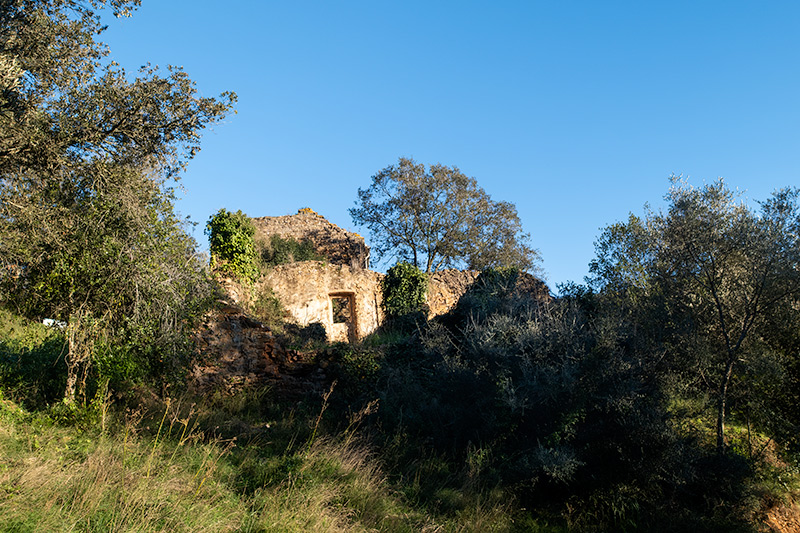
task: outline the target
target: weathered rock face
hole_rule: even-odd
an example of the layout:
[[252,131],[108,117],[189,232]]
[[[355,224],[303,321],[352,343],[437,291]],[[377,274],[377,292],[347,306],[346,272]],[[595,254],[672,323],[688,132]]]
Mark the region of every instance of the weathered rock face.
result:
[[382,320],[380,284],[383,274],[360,268],[353,268],[349,266],[329,264],[317,261],[307,261],[276,266],[265,276],[263,282],[270,286],[283,305],[298,325],[305,326],[316,322],[324,325],[329,341],[356,341],[375,331]]
[[293,238],[299,241],[307,239],[313,243],[318,252],[328,257],[330,263],[365,269],[369,267],[369,249],[366,245],[363,237],[357,234],[349,232],[328,221],[322,216],[308,209],[302,209],[295,215],[256,218],[252,219],[257,231],[256,238],[268,242],[271,235],[277,235],[283,238]]

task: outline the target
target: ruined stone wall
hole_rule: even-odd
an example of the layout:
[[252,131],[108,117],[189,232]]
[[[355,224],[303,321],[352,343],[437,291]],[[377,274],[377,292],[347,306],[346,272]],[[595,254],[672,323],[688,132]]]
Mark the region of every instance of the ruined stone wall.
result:
[[540,302],[547,302],[552,301],[553,298],[550,293],[550,289],[545,282],[533,275],[521,271],[514,290],[516,295],[525,295],[531,297]]
[[[384,274],[364,269],[315,261],[309,261],[280,265],[273,268],[261,282],[271,287],[294,321],[302,327],[316,322],[324,325],[329,341],[357,341],[374,332],[382,323],[383,315],[381,308],[382,297],[380,284]],[[479,271],[444,270],[430,275],[427,299],[431,318],[449,312],[478,278]],[[544,283],[533,276],[522,273],[514,292],[542,300],[550,298],[549,291]],[[336,304],[346,300],[349,306],[347,319],[336,322]]]
[[308,209],[301,209],[297,214],[284,216],[252,218],[256,231],[256,238],[264,242],[269,242],[269,238],[273,235],[278,235],[284,238],[293,238],[298,241],[309,239],[314,245],[318,252],[326,256],[331,263],[359,268],[369,268],[369,249],[366,245],[363,237],[357,234],[349,232],[330,222],[322,216]]
[[[263,282],[269,285],[298,325],[305,326],[319,321],[325,328],[330,342],[360,340],[376,330],[382,320],[380,284],[383,274],[364,269],[315,261],[307,261],[276,266],[264,277]],[[333,299],[347,299],[351,304],[348,321],[335,324]]]
[[[442,270],[433,274],[429,277],[428,303],[430,310],[429,317],[441,315],[451,310],[459,300],[476,281],[480,273],[476,271]],[[529,298],[542,302],[550,301],[552,299],[548,286],[542,281],[529,273],[521,272],[518,277],[511,296]]]
[[429,316],[432,317],[444,314],[450,310],[457,303],[459,299],[475,281],[480,273],[475,271],[443,270],[433,273],[429,278],[429,284],[427,298],[427,302],[430,309]]

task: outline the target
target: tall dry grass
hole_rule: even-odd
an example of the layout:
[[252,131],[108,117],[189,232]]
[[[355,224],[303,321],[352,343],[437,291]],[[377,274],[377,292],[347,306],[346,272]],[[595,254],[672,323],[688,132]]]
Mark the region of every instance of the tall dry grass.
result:
[[[0,531],[53,531],[288,532],[453,532],[512,531],[510,516],[500,505],[471,504],[447,517],[434,517],[412,505],[390,487],[377,459],[352,432],[338,438],[320,437],[270,457],[261,447],[218,438],[208,439],[198,430],[193,409],[168,403],[161,417],[148,422],[137,413],[122,416],[105,431],[59,426],[44,416],[26,412],[10,401],[0,399]],[[264,476],[250,475],[248,486],[242,486],[243,468],[264,468]]]
[[0,531],[237,531],[249,510],[224,484],[224,463],[220,461],[228,449],[215,443],[206,444],[194,441],[165,444],[152,443],[138,435],[138,428],[128,426],[122,437],[103,433],[93,434],[46,424],[28,424],[18,418],[13,424],[6,423],[0,431],[0,454],[4,458],[0,474],[0,486],[5,493],[0,500]]

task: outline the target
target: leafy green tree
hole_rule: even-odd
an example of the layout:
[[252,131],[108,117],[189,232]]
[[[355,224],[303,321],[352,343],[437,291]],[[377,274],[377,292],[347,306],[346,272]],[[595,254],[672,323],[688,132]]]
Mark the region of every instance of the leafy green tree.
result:
[[665,212],[648,212],[645,221],[632,216],[626,224],[615,224],[606,229],[599,241],[598,258],[591,265],[595,286],[604,293],[612,295],[634,312],[655,304],[660,313],[645,313],[639,316],[657,320],[641,327],[662,338],[668,351],[685,353],[681,365],[692,365],[698,375],[696,379],[708,384],[715,399],[717,451],[723,454],[725,447],[725,422],[731,387],[737,377],[745,387],[754,384],[748,370],[781,359],[766,339],[775,316],[797,316],[797,303],[800,293],[800,215],[797,189],[780,190],[763,204],[760,214],[750,210],[721,180],[695,189],[673,177],[673,185],[666,197],[669,205]]
[[99,13],[106,8],[126,17],[138,6],[139,0],[11,0],[0,3],[0,192],[0,252],[2,300],[29,315],[54,317],[66,322],[68,375],[65,396],[71,402],[81,392],[97,345],[127,344],[161,346],[151,357],[157,359],[178,350],[177,339],[185,339],[187,321],[205,298],[209,287],[195,251],[195,243],[185,232],[184,223],[173,213],[172,186],[186,163],[198,150],[201,129],[221,119],[236,99],[228,92],[219,99],[198,97],[193,83],[180,68],[169,67],[166,75],[148,65],[133,79],[113,61],[107,61],[108,49],[97,37],[104,30]]
[[535,267],[539,254],[528,245],[529,235],[523,231],[515,206],[509,202],[496,202],[478,185],[476,180],[461,173],[458,168],[436,164],[427,168],[411,159],[400,158],[397,165],[387,167],[372,177],[372,184],[366,189],[358,189],[358,207],[349,210],[355,224],[367,226],[372,234],[373,249],[379,259],[394,256],[430,273],[446,267],[462,267],[479,270],[489,267],[514,266],[526,271]]
[[251,219],[240,210],[234,213],[222,208],[207,221],[205,232],[209,237],[212,265],[223,272],[230,274],[240,279],[250,282],[254,281],[258,275],[258,256],[254,239],[255,227]]

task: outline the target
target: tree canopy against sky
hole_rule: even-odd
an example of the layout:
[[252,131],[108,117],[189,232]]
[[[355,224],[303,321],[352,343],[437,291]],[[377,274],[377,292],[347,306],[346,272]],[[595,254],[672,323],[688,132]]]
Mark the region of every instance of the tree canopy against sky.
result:
[[792,317],[798,323],[797,301],[800,297],[800,210],[798,204],[799,189],[782,189],[762,204],[760,213],[749,208],[720,180],[696,189],[673,177],[673,185],[667,195],[668,208],[662,212],[649,212],[644,219],[632,215],[627,222],[608,226],[597,243],[598,257],[592,264],[595,286],[623,302],[632,312],[633,320],[643,321],[645,306],[659,306],[657,324],[646,325],[640,332],[644,335],[648,327],[676,335],[665,349],[673,355],[682,350],[686,352],[682,365],[689,365],[699,373],[693,378],[706,384],[715,399],[718,451],[724,451],[725,421],[731,385],[736,377],[744,387],[751,387],[746,369],[782,358],[781,347],[767,342],[775,316]]
[[181,328],[203,288],[202,266],[197,260],[194,242],[185,232],[182,220],[173,213],[173,181],[199,148],[200,130],[224,117],[236,99],[233,93],[224,93],[219,99],[198,97],[194,84],[180,68],[169,67],[166,72],[144,65],[134,78],[108,58],[108,48],[96,38],[104,31],[99,12],[109,8],[116,16],[129,16],[140,0],[7,0],[0,3],[0,169],[0,261],[6,273],[2,278],[2,298],[31,316],[48,316],[66,321],[69,344],[67,398],[72,399],[89,366],[94,345],[108,334],[120,342],[138,336],[156,345]]
[[379,260],[393,257],[411,264],[427,272],[434,272],[442,268],[457,267],[479,270],[489,267],[512,266],[525,270],[532,270],[538,262],[538,253],[528,245],[529,235],[524,233],[514,203],[494,200],[477,184],[477,179],[464,175],[458,168],[436,164],[426,168],[412,159],[400,158],[397,165],[388,166],[373,176],[371,185],[365,189],[359,188],[357,206],[349,211],[356,225],[367,226],[372,236],[371,244]]

